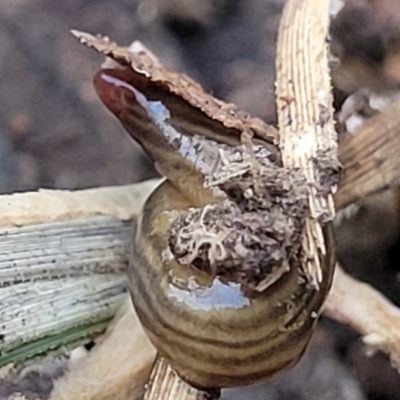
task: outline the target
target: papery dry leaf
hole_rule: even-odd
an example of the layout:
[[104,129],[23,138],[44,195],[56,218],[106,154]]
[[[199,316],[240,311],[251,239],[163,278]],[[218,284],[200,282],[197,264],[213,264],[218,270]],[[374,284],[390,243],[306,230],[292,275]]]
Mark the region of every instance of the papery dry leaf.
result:
[[277,144],[278,133],[275,128],[265,123],[262,119],[250,116],[249,114],[241,110],[235,105],[231,103],[226,103],[205,92],[200,85],[185,74],[172,71],[163,66],[151,52],[145,46],[138,42],[135,42],[138,51],[133,51],[127,47],[122,47],[111,41],[108,37],[96,36],[75,30],[71,30],[72,34],[78,38],[81,43],[112,59],[122,66],[129,66],[137,73],[145,77],[152,83],[160,85],[171,93],[177,95],[193,107],[201,111],[213,120],[222,123],[224,127],[242,132],[246,131],[272,144]]

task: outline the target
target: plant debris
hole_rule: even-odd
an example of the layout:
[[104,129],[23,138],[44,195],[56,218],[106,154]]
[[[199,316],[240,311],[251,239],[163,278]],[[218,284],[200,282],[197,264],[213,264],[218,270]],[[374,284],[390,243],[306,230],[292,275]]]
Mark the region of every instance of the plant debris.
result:
[[130,48],[119,46],[115,43],[110,41],[108,37],[96,36],[83,32],[75,30],[70,32],[81,41],[81,43],[112,59],[120,66],[130,68],[138,74],[142,75],[152,83],[161,86],[169,92],[181,98],[194,108],[199,110],[213,120],[223,124],[225,128],[232,129],[241,132],[247,131],[271,144],[277,144],[278,132],[274,127],[265,123],[262,119],[250,116],[247,112],[241,110],[235,105],[231,103],[226,103],[205,92],[200,85],[185,74],[172,71],[163,66],[158,60],[156,56],[141,43],[137,41],[132,44]]
[[169,233],[169,242],[171,250],[178,262],[184,265],[192,265],[199,269],[227,280],[238,282],[251,289],[263,291],[273,284],[285,273],[289,271],[289,261],[299,251],[306,218],[308,214],[308,187],[303,173],[298,169],[281,168],[271,162],[254,146],[250,151],[245,145],[225,149],[222,153],[220,163],[214,167],[214,173],[206,177],[205,184],[215,190],[219,196],[224,195],[224,200],[219,204],[207,205],[202,208],[191,208],[180,216],[171,226]]

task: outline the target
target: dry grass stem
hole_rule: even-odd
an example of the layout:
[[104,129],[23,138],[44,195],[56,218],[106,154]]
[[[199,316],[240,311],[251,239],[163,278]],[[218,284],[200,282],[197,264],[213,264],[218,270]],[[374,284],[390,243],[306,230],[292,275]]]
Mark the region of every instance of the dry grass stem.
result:
[[369,285],[356,280],[342,270],[340,266],[336,266],[333,286],[324,309],[324,314],[329,317],[337,321],[347,325],[363,336],[363,340],[369,349],[373,351],[379,350],[387,353],[390,357],[393,366],[400,372],[400,310],[388,300],[380,293]]
[[154,366],[149,380],[147,384],[147,389],[143,400],[160,400],[164,399],[183,400],[211,400],[218,399],[218,394],[215,395],[206,393],[196,389],[181,380],[164,359],[158,357]]
[[337,137],[334,127],[331,87],[328,66],[328,52],[326,41],[329,23],[329,0],[292,0],[287,2],[280,24],[277,48],[276,71],[277,76],[276,87],[276,98],[282,156],[285,166],[299,167],[304,171],[310,186],[310,217],[307,222],[303,243],[304,256],[302,269],[317,288],[322,279],[321,261],[330,251],[324,239],[323,223],[333,219],[335,213],[332,193],[335,188],[338,170],[337,153]]
[[370,194],[392,186],[397,186],[400,182],[400,129],[400,101],[396,101],[382,113],[374,116],[363,125],[355,135],[348,135],[340,146],[339,156],[344,168],[338,191],[335,196],[335,202],[338,209],[342,208]]

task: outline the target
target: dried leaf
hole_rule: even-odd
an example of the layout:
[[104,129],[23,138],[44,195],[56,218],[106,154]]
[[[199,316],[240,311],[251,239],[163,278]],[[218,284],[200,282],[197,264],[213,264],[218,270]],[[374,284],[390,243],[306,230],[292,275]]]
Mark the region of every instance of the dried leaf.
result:
[[240,132],[248,132],[270,143],[276,144],[278,138],[278,133],[275,128],[267,124],[259,118],[253,117],[241,110],[235,105],[231,103],[226,103],[205,92],[201,86],[185,74],[172,71],[163,66],[151,52],[143,45],[139,42],[135,42],[131,48],[118,46],[107,37],[97,36],[75,30],[71,33],[79,39],[81,43],[112,59],[122,66],[129,66],[137,73],[149,79],[149,82],[155,83],[161,85],[171,93],[177,95],[188,103],[193,107],[200,110],[210,118],[223,124],[226,128],[238,130]]

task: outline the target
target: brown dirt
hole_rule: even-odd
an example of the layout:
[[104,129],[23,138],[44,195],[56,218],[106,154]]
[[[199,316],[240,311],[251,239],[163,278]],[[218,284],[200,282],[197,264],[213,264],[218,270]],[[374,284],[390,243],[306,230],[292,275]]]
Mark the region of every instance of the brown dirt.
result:
[[[0,191],[30,190],[42,187],[70,189],[122,184],[143,180],[155,175],[154,169],[111,114],[105,108],[95,94],[91,81],[103,58],[81,45],[68,33],[72,28],[108,35],[120,44],[127,44],[136,39],[140,39],[169,66],[185,72],[204,85],[207,90],[270,122],[275,122],[273,90],[274,72],[273,64],[275,35],[281,9],[286,0],[206,0],[200,1],[190,0],[97,0],[58,2],[46,0],[5,0],[0,3],[0,102]],[[376,269],[375,257],[387,248],[375,237],[390,230],[392,243],[397,233],[396,213],[392,212],[386,220],[378,216],[381,227],[362,225],[369,232],[347,230],[342,239],[338,238],[343,258],[349,267],[354,263],[361,264],[359,277],[376,275],[382,291],[389,287],[388,292],[399,302],[399,285],[396,279],[397,268],[388,269],[386,261],[378,257],[386,267]],[[337,352],[352,368],[370,399],[400,399],[400,377],[387,373],[390,369],[387,359],[380,357],[378,369],[350,346],[357,340],[348,332],[336,339]],[[321,399],[321,394],[299,393],[301,385],[291,385],[297,389],[289,398]],[[353,238],[368,237],[368,246],[361,247]],[[281,388],[283,394],[270,397],[276,399],[288,398],[284,389],[286,382]],[[334,372],[330,381],[340,387],[335,378],[339,379]],[[371,243],[378,243],[377,251],[373,252]],[[320,365],[320,358],[316,358],[313,363]],[[309,368],[310,377],[315,369]],[[250,398],[247,394],[237,398]],[[371,240],[371,230],[376,236]],[[343,394],[343,400],[351,398]],[[351,378],[345,371],[346,380]]]

